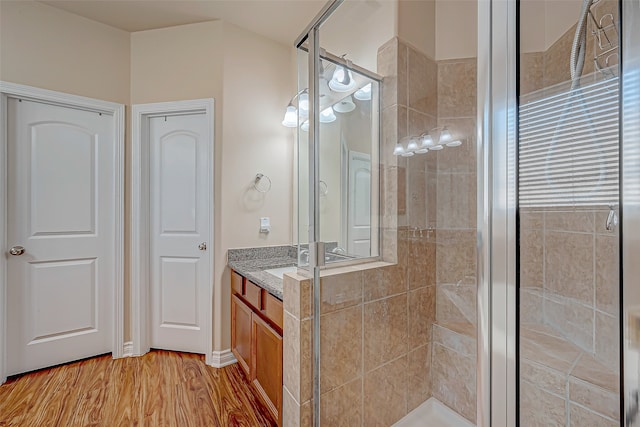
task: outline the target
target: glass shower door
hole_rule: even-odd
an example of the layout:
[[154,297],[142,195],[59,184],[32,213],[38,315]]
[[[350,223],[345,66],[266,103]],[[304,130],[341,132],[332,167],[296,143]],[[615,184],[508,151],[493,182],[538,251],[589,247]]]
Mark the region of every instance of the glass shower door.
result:
[[518,417],[520,426],[620,426],[620,219],[620,27],[619,4],[618,0],[548,1],[520,0],[519,91],[518,95],[517,170],[518,329],[517,333]]

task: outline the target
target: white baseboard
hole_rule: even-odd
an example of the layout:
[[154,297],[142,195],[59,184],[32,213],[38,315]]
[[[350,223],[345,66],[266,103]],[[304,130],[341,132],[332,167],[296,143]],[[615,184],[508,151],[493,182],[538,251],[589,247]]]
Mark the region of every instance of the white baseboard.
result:
[[233,364],[237,362],[237,360],[231,350],[227,349],[222,351],[213,351],[208,364],[216,368],[221,368]]
[[122,357],[132,357],[133,355],[133,342],[131,341],[127,341],[129,342],[125,342],[123,348],[123,353]]

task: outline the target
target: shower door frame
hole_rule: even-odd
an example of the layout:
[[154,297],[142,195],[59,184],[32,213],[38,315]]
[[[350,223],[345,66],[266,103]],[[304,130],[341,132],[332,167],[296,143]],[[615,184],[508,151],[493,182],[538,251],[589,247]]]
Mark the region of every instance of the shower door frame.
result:
[[[517,360],[518,329],[517,258],[517,84],[518,0],[479,0],[478,13],[478,198],[478,309],[479,315],[478,348],[478,426],[505,427],[517,426],[519,398]],[[621,349],[620,426],[640,426],[640,415],[634,419],[630,416],[637,404],[637,394],[640,389],[640,264],[634,261],[640,251],[640,187],[640,43],[640,0],[621,0],[621,47],[620,170],[620,278],[620,343]]]

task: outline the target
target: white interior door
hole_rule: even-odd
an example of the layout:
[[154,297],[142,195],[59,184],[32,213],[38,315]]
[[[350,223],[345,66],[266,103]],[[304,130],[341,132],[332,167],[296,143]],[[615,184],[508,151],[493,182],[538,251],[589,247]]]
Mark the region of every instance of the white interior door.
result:
[[349,163],[348,222],[348,253],[351,254],[365,257],[371,255],[371,158],[369,154],[349,151]]
[[151,347],[199,353],[206,353],[207,340],[205,335],[206,309],[210,302],[207,297],[211,274],[208,237],[211,225],[209,203],[211,195],[209,177],[209,146],[211,139],[208,130],[207,115],[202,113],[150,118],[151,182],[151,263]]
[[109,115],[35,102],[9,98],[7,111],[8,147],[8,244],[12,249],[7,261],[7,373],[11,375],[100,354],[110,352],[112,343],[113,290],[115,286],[114,236],[115,232],[115,166],[114,117]]

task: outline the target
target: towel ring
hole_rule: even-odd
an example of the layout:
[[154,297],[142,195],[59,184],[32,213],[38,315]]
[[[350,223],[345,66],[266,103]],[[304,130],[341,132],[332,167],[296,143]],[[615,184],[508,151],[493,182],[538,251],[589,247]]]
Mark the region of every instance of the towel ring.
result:
[[271,188],[272,183],[269,177],[261,173],[257,173],[254,180],[253,186],[255,190],[261,193],[267,193]]

